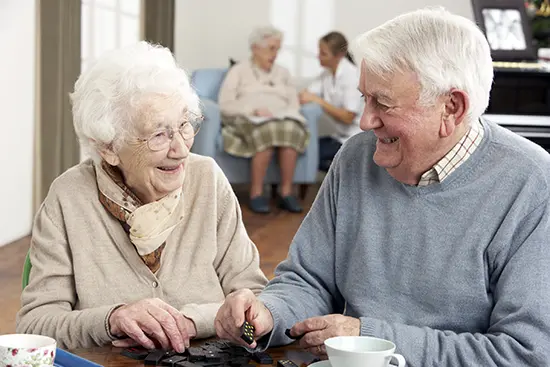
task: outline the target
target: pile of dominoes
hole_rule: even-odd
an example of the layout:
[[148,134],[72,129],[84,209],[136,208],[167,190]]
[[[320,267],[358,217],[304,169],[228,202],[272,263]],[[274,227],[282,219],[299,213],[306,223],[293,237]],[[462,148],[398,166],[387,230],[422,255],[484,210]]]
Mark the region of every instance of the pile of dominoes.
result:
[[[220,340],[208,341],[198,347],[190,347],[184,353],[179,354],[174,351],[154,350],[151,351],[138,348],[129,348],[122,351],[122,354],[127,357],[138,360],[143,360],[146,366],[188,367],[244,367],[253,366],[248,363],[252,360],[260,364],[270,365],[274,362],[272,358],[267,352],[251,353],[239,346],[230,344]],[[288,364],[283,365],[288,367]]]
[[[183,353],[179,354],[174,351],[156,350],[152,351],[138,348],[129,348],[122,351],[122,355],[137,360],[143,360],[145,365],[152,366],[183,367],[243,367],[254,366],[248,363],[252,360],[261,365],[273,365],[273,358],[267,352],[261,352],[251,353],[243,347],[220,340],[206,341],[203,345],[196,347],[190,347]],[[241,326],[241,338],[249,344],[252,344],[254,340],[254,327],[247,322]],[[298,367],[294,362],[286,359],[277,361],[277,367]]]

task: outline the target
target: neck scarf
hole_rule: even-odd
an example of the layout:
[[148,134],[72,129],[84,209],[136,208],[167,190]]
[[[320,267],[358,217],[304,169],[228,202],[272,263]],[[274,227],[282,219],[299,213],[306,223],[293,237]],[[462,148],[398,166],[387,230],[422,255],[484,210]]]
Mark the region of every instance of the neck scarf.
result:
[[96,174],[99,191],[99,200],[109,213],[120,221],[139,255],[150,270],[154,273],[160,268],[161,255],[164,248],[166,240],[176,226],[183,221],[182,188],[177,189],[157,201],[144,205],[125,184],[120,171],[116,168],[103,161],[101,164],[96,164]]

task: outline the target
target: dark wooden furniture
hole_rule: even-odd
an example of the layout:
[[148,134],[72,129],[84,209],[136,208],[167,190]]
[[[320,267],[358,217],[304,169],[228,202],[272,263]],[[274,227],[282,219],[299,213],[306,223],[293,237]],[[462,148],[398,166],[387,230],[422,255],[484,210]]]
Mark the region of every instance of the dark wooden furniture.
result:
[[540,67],[540,64],[532,63],[519,63],[495,62],[494,82],[488,107],[485,117],[523,136],[550,151],[550,70]]
[[[70,351],[79,356],[106,367],[144,367],[144,362],[142,361],[134,360],[121,355],[120,353],[122,349],[111,347],[98,348],[85,349]],[[273,366],[276,366],[277,360],[284,359],[289,359],[293,361],[299,366],[305,366],[315,357],[309,353],[303,351],[295,344],[278,348],[273,348],[266,351],[273,357]],[[259,365],[251,360],[249,363],[253,365]],[[203,340],[201,343],[194,343],[197,345],[202,344]]]
[[490,101],[487,113],[492,114],[527,115],[543,115],[550,116],[550,69],[538,68],[500,67],[495,65],[535,65],[532,63],[495,63],[494,78]]

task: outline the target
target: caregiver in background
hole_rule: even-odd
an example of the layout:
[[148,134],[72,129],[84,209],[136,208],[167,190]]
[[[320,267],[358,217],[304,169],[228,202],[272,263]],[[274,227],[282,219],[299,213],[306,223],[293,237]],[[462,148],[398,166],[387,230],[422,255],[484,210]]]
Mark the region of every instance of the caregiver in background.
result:
[[[319,170],[327,171],[334,157],[344,142],[352,136],[360,132],[359,121],[362,108],[362,97],[357,88],[359,80],[359,71],[348,52],[348,42],[344,35],[338,32],[330,32],[321,38],[319,42],[319,52],[318,57],[320,64],[326,69],[299,95],[301,104],[312,102],[322,106],[323,112],[318,122],[320,128],[319,153]],[[327,131],[330,136],[323,136],[323,130]]]

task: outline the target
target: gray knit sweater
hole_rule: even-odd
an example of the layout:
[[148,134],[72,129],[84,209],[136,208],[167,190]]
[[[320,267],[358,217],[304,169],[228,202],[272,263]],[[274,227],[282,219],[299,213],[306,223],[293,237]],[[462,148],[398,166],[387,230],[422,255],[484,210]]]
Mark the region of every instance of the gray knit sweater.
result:
[[279,345],[292,342],[284,334],[284,330],[297,322],[313,316],[341,313],[361,319],[361,334],[392,340],[411,367],[445,366],[550,366],[550,225],[550,155],[534,144],[490,122],[483,121],[485,136],[480,146],[468,160],[442,182],[425,187],[408,186],[395,180],[372,161],[376,137],[371,133],[362,133],[350,139],[340,151],[310,211],[293,240],[287,259],[278,266],[275,277],[260,296],[274,316],[275,330],[261,344]]

